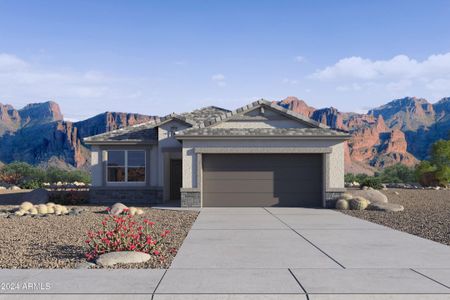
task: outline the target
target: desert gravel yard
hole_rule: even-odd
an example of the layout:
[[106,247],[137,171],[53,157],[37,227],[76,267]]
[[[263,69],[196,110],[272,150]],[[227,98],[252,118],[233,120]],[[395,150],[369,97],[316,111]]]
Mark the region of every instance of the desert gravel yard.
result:
[[[78,216],[71,216],[67,215],[61,216],[50,215],[45,217],[33,217],[29,216],[8,218],[0,215],[0,268],[76,268],[80,263],[85,262],[84,255],[86,251],[85,244],[87,237],[87,231],[100,230],[106,206],[76,206],[86,210]],[[142,221],[146,219],[156,223],[154,226],[155,232],[159,233],[170,229],[170,233],[166,238],[164,247],[168,249],[179,249],[197,216],[198,212],[179,210],[170,210],[143,208],[145,213],[140,216],[135,216],[136,221]],[[127,265],[116,265],[115,268],[168,268],[177,252],[168,250],[169,256],[162,261],[154,255],[147,263]],[[15,207],[0,205],[0,211]]]
[[403,205],[405,209],[403,212],[361,211],[340,211],[343,213],[383,225],[402,231],[444,244],[450,245],[450,190],[424,190],[402,189],[389,189],[382,192],[387,196],[390,202]]

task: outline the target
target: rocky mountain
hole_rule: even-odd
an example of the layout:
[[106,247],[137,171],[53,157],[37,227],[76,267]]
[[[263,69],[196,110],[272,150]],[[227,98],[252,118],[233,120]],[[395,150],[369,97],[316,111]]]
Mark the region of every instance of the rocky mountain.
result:
[[[429,155],[429,146],[438,139],[448,139],[450,132],[450,98],[445,98],[433,104],[424,99],[407,97],[389,102],[364,114],[341,112],[332,107],[317,109],[310,106],[304,101],[294,97],[289,97],[276,103],[336,129],[349,131],[352,137],[345,146],[345,163],[347,172],[358,173],[371,173],[380,168],[398,163],[412,166]],[[89,150],[81,141],[85,137],[152,120],[154,116],[127,113],[107,112],[79,122],[64,121],[58,104],[53,102],[30,104],[18,110],[9,105],[0,105],[0,161],[7,163],[15,160],[19,160],[44,166],[56,166],[68,168],[88,168],[90,156]]]
[[419,160],[427,158],[430,145],[439,139],[448,139],[450,132],[450,98],[445,98],[434,104],[429,103],[426,99],[410,97],[394,100],[380,107],[370,110],[367,114],[343,113],[332,107],[328,108],[318,109],[305,113],[304,109],[295,110],[295,107],[302,107],[305,102],[294,97],[278,102],[282,106],[291,108],[297,112],[308,116],[331,127],[349,131],[353,137],[348,141],[345,149],[346,171],[356,173],[371,173],[378,168],[400,163],[411,166],[416,164]]
[[129,113],[107,112],[79,122],[64,121],[57,102],[47,102],[28,105],[17,111],[9,105],[2,105],[0,115],[0,128],[4,128],[0,133],[0,161],[7,162],[18,160],[45,166],[55,166],[69,168],[88,168],[90,158],[90,150],[81,142],[84,137],[101,133],[123,127],[149,121],[155,117]]

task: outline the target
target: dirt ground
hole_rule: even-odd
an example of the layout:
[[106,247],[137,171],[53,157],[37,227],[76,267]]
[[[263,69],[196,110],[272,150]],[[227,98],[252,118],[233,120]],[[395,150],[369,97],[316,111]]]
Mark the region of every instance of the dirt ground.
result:
[[343,213],[396,229],[444,244],[450,245],[450,190],[425,190],[403,189],[389,189],[382,192],[388,197],[389,202],[403,205],[405,209],[403,212],[359,211],[340,211]]
[[[4,215],[0,216],[0,268],[74,268],[79,264],[85,261],[84,256],[86,249],[85,243],[88,231],[101,229],[101,222],[105,216],[104,212],[106,207],[102,206],[76,206],[85,210],[80,216],[61,216],[51,215],[44,217],[35,217],[29,216],[8,218]],[[166,238],[165,247],[179,249],[183,241],[196,218],[198,213],[193,211],[180,211],[144,208],[145,213],[141,216],[135,216],[137,221],[147,219],[156,223],[154,228],[157,233],[166,230],[172,231]],[[167,268],[177,253],[172,253],[163,262],[154,255],[147,263],[117,266],[119,268]],[[10,209],[15,206],[0,205],[0,210]]]

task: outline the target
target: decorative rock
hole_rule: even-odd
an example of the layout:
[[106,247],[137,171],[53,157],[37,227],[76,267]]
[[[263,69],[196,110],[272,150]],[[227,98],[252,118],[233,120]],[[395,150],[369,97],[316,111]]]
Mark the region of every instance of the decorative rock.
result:
[[337,200],[336,205],[336,209],[344,210],[348,210],[349,208],[349,204],[347,199],[344,198],[342,199]]
[[7,188],[3,186],[0,186],[0,190],[7,190]]
[[126,209],[128,209],[128,207],[121,203],[115,203],[111,208],[110,213],[113,215],[119,215]]
[[47,204],[46,202],[47,207],[54,207],[56,204],[52,202],[48,202]]
[[344,199],[348,200],[353,198],[354,196],[352,194],[348,193],[343,193],[341,196],[342,199]]
[[368,189],[366,190],[356,190],[352,191],[352,194],[355,196],[359,196],[364,198],[368,200],[372,203],[387,203],[388,201],[388,199],[384,194],[377,190],[371,189],[373,190]]
[[372,210],[382,211],[391,212],[399,212],[404,210],[404,208],[402,205],[391,203],[373,203],[369,205],[367,209]]
[[31,202],[25,201],[26,202],[22,202],[19,208],[22,210],[27,211],[31,209],[32,207],[33,209],[33,204]]
[[54,214],[55,212],[54,207],[47,207],[47,213],[50,214]]
[[81,214],[84,210],[85,209],[77,208],[73,208],[67,213],[72,216],[77,216]]
[[22,216],[27,213],[26,212],[26,211],[23,210],[19,210],[15,212],[15,215],[18,216]]
[[97,257],[96,263],[101,266],[112,266],[116,264],[140,263],[148,261],[151,257],[149,254],[141,252],[129,251],[121,251],[119,252],[112,252],[100,255],[98,259]]
[[47,214],[48,212],[48,207],[46,206],[47,205],[41,204],[37,206],[37,210],[39,214]]
[[136,207],[130,207],[128,213],[133,216],[136,215],[137,209]]
[[367,200],[367,199],[359,196],[349,200],[350,208],[353,210],[362,210],[366,209],[369,204]]
[[37,215],[38,214],[38,210],[34,207],[32,207],[29,211],[30,215]]
[[137,209],[137,210],[136,214],[139,215],[145,214],[143,213],[145,212],[141,209]]
[[96,266],[96,264],[95,263],[87,262],[88,261],[80,263],[75,266],[75,269],[88,269]]
[[9,190],[21,190],[21,188],[17,186],[14,186],[14,185],[10,187]]

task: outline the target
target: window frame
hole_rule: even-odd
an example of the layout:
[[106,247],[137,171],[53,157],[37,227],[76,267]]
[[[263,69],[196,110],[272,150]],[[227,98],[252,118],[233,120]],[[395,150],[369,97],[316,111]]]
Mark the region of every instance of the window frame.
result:
[[[106,170],[105,174],[106,182],[109,185],[122,185],[126,184],[133,185],[145,185],[147,181],[147,151],[144,149],[107,149],[106,152]],[[139,151],[144,152],[144,177],[143,181],[128,181],[128,152],[131,151]],[[110,151],[123,151],[125,156],[124,159],[125,179],[124,181],[109,181],[109,176],[108,172],[110,167],[108,166],[109,154]],[[131,166],[131,168],[136,167],[138,166]]]

